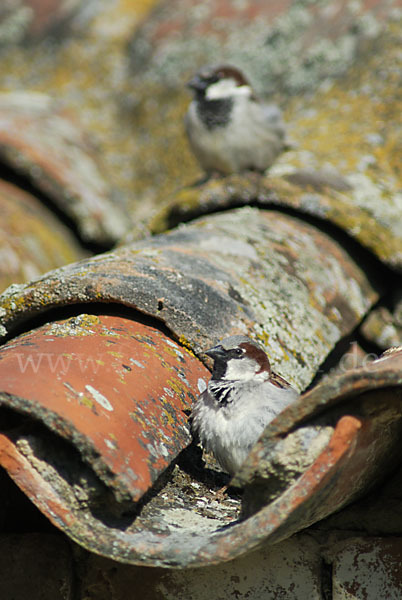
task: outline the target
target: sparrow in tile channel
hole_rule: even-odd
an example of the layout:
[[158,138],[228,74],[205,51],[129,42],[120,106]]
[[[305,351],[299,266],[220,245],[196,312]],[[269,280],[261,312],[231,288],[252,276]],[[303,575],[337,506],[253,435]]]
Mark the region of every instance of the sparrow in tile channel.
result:
[[287,406],[295,401],[299,396],[298,392],[280,376],[272,371],[268,357],[260,345],[246,336],[237,335],[226,338],[204,353],[214,359],[212,375],[205,390],[201,393],[192,410],[192,432],[201,442],[205,450],[212,453],[222,468],[232,476],[239,469],[266,426],[272,420]]
[[208,176],[215,174],[225,175],[250,170],[262,172],[269,168],[280,154],[291,147],[286,137],[286,132],[280,109],[275,104],[265,104],[256,97],[251,86],[241,71],[233,66],[224,65],[215,67],[203,67],[187,85],[194,91],[194,98],[189,107],[185,119],[186,130],[191,148],[196,157]]

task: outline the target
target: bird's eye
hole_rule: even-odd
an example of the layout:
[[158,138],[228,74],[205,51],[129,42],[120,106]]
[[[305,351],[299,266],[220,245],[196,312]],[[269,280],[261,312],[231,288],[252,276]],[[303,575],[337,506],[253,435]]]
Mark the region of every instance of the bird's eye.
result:
[[239,356],[243,354],[243,350],[240,348],[236,348],[234,351],[237,356]]

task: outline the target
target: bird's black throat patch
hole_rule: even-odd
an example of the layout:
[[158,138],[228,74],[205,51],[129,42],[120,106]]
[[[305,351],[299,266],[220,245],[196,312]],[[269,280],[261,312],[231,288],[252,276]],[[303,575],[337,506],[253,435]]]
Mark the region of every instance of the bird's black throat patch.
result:
[[212,393],[215,399],[221,406],[225,406],[229,404],[232,400],[232,393],[233,389],[232,386],[232,382],[216,382],[212,380],[209,384],[208,388],[210,393]]
[[207,129],[212,130],[216,128],[225,126],[229,122],[233,104],[233,99],[229,98],[225,98],[212,100],[209,100],[204,97],[200,97],[197,102],[197,113]]

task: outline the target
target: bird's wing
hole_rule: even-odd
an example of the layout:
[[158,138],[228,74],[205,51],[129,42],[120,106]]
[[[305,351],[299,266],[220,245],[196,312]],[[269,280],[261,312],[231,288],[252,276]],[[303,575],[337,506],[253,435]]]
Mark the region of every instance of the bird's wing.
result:
[[268,104],[262,103],[260,104],[262,111],[263,117],[265,122],[268,123],[269,127],[274,130],[277,134],[283,141],[283,150],[290,150],[296,147],[296,144],[289,138],[287,133],[282,111],[276,104]]
[[261,103],[260,105],[266,120],[273,124],[280,124],[283,128],[284,126],[282,112],[280,108],[275,104],[269,104]]
[[276,373],[272,371],[270,377],[270,382],[274,385],[279,388],[288,389],[286,388],[291,388],[291,384],[284,379],[283,377]]

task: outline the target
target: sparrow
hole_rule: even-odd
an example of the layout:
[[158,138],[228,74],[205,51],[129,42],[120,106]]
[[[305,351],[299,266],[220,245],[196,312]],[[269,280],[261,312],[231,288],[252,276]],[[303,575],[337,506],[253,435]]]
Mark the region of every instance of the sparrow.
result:
[[252,88],[242,72],[234,66],[224,65],[203,68],[187,83],[194,93],[194,100],[190,103],[185,119],[185,126],[191,149],[208,176],[215,173],[225,175],[250,170],[263,172],[270,167],[279,154],[291,147],[287,139],[281,111],[276,105],[263,103],[255,96]]
[[201,393],[192,410],[192,428],[194,436],[200,440],[205,450],[212,453],[222,468],[232,476],[240,467],[268,423],[286,407],[299,397],[299,393],[284,379],[272,371],[267,354],[258,343],[245,336],[235,335],[226,338],[204,353],[214,359],[212,375],[205,390]]

